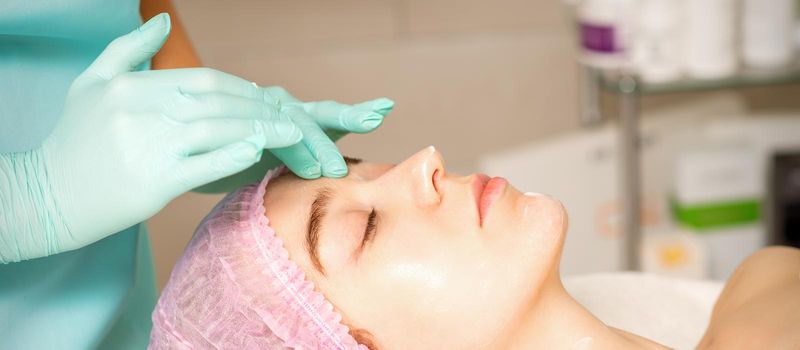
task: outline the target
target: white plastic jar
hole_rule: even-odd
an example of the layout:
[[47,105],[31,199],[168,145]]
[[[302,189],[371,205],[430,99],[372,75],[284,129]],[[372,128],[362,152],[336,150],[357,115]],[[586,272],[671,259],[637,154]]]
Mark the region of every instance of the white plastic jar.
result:
[[688,0],[683,3],[685,7],[685,23],[683,23],[684,65],[688,75],[700,79],[719,79],[735,74],[737,69],[736,32],[735,28],[736,0]]
[[606,69],[615,69],[623,67],[630,63],[630,52],[632,29],[634,23],[636,0],[583,0],[576,4],[578,28],[582,51],[582,61],[591,66]]
[[682,42],[680,20],[683,0],[641,0],[640,8],[634,36],[633,57],[638,75],[644,82],[653,83],[662,83],[679,79],[682,74]]
[[795,0],[744,0],[742,10],[742,58],[745,65],[758,68],[777,68],[791,63],[794,58],[795,4]]

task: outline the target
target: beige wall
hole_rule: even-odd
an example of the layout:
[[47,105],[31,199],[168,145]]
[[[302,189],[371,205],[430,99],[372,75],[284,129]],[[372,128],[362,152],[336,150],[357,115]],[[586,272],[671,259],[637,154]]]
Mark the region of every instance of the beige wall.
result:
[[[353,102],[380,96],[391,97],[398,105],[379,130],[369,135],[351,135],[339,143],[344,153],[375,160],[398,161],[427,145],[434,144],[442,151],[451,171],[472,172],[478,155],[577,126],[575,51],[569,38],[569,28],[560,0],[501,0],[497,1],[427,0],[255,0],[229,1],[207,0],[174,0],[175,4],[205,64],[255,81],[262,85],[281,85],[303,100],[328,99]],[[186,193],[149,221],[160,287],[167,280],[170,270],[198,223],[220,197]]]

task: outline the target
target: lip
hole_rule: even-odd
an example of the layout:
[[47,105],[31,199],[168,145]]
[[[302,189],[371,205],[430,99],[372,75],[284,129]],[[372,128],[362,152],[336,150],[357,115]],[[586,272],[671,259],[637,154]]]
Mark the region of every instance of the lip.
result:
[[491,178],[484,174],[476,174],[476,178],[472,184],[474,190],[473,193],[476,198],[476,205],[478,209],[480,227],[482,226],[489,209],[495,200],[501,195],[507,184],[507,180],[501,177],[495,177]]

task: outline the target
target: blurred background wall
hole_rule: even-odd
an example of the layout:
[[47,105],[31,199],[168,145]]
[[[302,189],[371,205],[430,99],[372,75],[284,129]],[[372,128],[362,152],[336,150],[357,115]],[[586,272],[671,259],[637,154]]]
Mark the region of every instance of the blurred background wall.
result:
[[[227,1],[205,0],[172,0],[205,65],[255,81],[261,85],[281,85],[302,100],[332,99],[350,103],[382,96],[396,100],[396,109],[378,130],[368,135],[351,135],[338,143],[344,153],[370,160],[396,162],[432,143],[443,153],[449,172],[473,173],[481,156],[579,128],[577,45],[567,11],[561,0],[338,0],[249,0]],[[222,196],[189,193],[177,199],[149,221],[159,285],[164,284],[173,265],[200,220]],[[800,91],[797,86],[714,92],[729,109],[798,108]],[[644,99],[644,110],[650,111],[696,100],[694,93]],[[606,96],[608,110],[614,108],[614,101]]]

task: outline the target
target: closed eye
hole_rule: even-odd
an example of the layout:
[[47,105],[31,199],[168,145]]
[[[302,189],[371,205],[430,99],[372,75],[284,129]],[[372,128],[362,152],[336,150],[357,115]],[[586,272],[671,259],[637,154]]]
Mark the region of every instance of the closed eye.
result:
[[363,237],[362,243],[361,245],[362,247],[373,239],[375,234],[377,230],[377,211],[373,208],[368,216],[367,223]]

